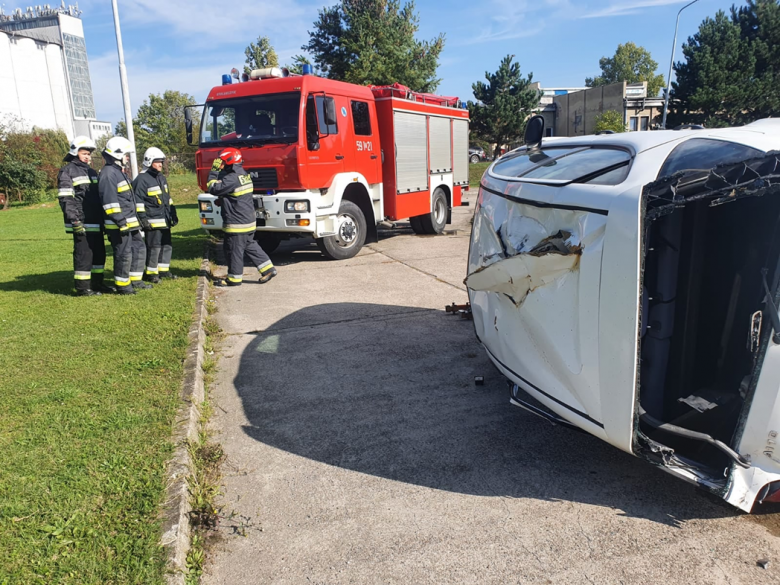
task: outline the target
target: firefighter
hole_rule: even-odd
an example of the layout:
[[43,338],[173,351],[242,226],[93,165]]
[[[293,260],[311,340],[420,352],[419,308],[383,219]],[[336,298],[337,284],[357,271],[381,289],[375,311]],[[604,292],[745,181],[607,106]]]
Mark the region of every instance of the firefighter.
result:
[[70,145],[70,149],[64,160],[65,164],[58,174],[59,202],[63,212],[66,232],[73,234],[73,256],[75,289],[78,296],[91,296],[115,290],[103,284],[106,253],[103,231],[103,216],[98,193],[98,175],[90,166],[92,154],[97,145],[88,137],[76,136]]
[[145,219],[143,205],[136,201],[129,179],[124,171],[123,165],[128,154],[134,151],[134,146],[124,137],[113,137],[107,143],[103,153],[105,164],[99,176],[98,188],[101,202],[105,215],[104,225],[114,252],[114,274],[117,293],[124,295],[135,294],[137,289],[153,288],[142,281],[145,258],[145,246],[141,233],[141,221]]
[[242,154],[237,148],[225,148],[214,161],[207,185],[209,193],[219,197],[218,203],[222,207],[223,230],[225,235],[224,248],[228,266],[228,278],[215,281],[215,286],[238,286],[242,285],[244,261],[245,256],[257,267],[260,274],[259,283],[266,283],[278,273],[268,256],[254,239],[256,223],[253,195],[253,186],[251,178],[242,166]]
[[133,182],[132,187],[140,205],[144,207],[145,219],[142,223],[144,231],[146,248],[146,262],[145,279],[152,283],[159,283],[161,278],[177,279],[170,271],[170,264],[172,253],[171,227],[178,225],[177,211],[170,197],[168,183],[162,172],[162,166],[166,155],[158,148],[153,147],[146,150],[143,159],[143,170]]

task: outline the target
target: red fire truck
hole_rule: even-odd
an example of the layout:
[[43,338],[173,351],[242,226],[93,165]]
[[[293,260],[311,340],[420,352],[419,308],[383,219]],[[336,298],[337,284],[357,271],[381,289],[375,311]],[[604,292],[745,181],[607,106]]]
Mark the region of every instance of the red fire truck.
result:
[[[223,85],[212,89],[203,108],[197,162],[199,186],[204,190],[212,161],[225,146],[241,148],[245,168],[253,179],[257,224],[256,238],[267,252],[275,249],[281,240],[293,237],[313,237],[324,255],[332,259],[352,258],[365,243],[377,241],[377,223],[407,219],[416,233],[439,234],[450,220],[451,208],[461,204],[462,189],[468,189],[468,113],[457,99],[412,92],[402,86],[370,88],[305,74],[289,76],[278,68],[252,71],[251,80],[239,84],[223,77]],[[222,223],[216,198],[206,193],[198,196],[201,226],[208,231],[220,231]],[[187,115],[187,127],[191,136],[192,118]]]

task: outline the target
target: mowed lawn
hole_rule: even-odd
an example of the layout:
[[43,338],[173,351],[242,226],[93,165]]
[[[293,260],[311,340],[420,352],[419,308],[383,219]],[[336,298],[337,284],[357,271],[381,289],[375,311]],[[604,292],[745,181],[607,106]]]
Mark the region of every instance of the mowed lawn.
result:
[[[72,239],[63,230],[62,215],[57,202],[0,212],[0,584],[33,583],[160,583],[165,573],[161,548],[159,511],[165,488],[165,465],[173,449],[170,439],[178,398],[199,266],[205,237],[199,227],[195,200],[198,190],[193,174],[169,178],[180,221],[174,232],[172,271],[182,277],[131,297],[108,296],[84,298],[72,297]],[[109,249],[107,280],[112,266]]]
[[482,177],[484,173],[487,169],[492,163],[492,161],[488,161],[486,162],[474,163],[469,165],[469,178],[470,188],[476,190],[479,188],[480,182]]

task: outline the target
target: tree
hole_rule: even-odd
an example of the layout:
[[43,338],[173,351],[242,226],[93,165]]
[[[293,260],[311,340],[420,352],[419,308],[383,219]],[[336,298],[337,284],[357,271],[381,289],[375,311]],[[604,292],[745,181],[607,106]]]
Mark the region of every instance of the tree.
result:
[[[198,147],[188,145],[186,141],[186,131],[184,121],[184,107],[196,104],[193,97],[185,93],[173,90],[168,90],[161,94],[150,94],[148,99],[143,102],[139,108],[133,121],[136,152],[139,160],[143,155],[146,149],[153,146],[161,149],[169,157],[173,155],[184,155],[181,159],[191,166],[194,160],[192,156]],[[125,121],[119,121],[115,128],[115,135],[127,137]],[[193,133],[196,137],[199,133],[198,112],[193,111]]]
[[440,81],[435,77],[439,59],[445,40],[443,33],[430,41],[419,41],[414,37],[419,28],[419,18],[415,12],[415,5],[413,0],[401,6],[401,0],[341,0],[340,4],[320,10],[318,19],[309,33],[309,42],[301,48],[313,56],[314,61],[323,73],[330,78],[363,85],[370,84],[379,85],[400,83],[416,91],[430,92],[435,90]]
[[617,133],[625,132],[626,131],[623,113],[616,110],[607,110],[597,116],[595,120],[595,132],[610,131]]
[[499,156],[501,147],[507,143],[519,140],[524,133],[526,122],[533,109],[539,106],[539,96],[537,91],[531,87],[532,77],[530,72],[526,78],[521,77],[520,64],[513,63],[514,55],[507,55],[501,62],[499,69],[495,73],[485,72],[487,83],[479,81],[471,85],[477,102],[468,101],[471,123],[471,129],[477,138],[496,144],[495,156]]
[[714,19],[708,17],[701,24],[697,32],[683,46],[684,62],[675,63],[676,80],[672,85],[670,100],[670,112],[667,128],[682,123],[702,123],[708,126],[729,126],[748,122],[755,119],[754,105],[761,100],[760,93],[765,90],[757,80],[756,57],[749,41],[743,37],[740,27],[722,11],[718,11]]
[[246,59],[244,69],[244,73],[249,74],[252,70],[279,66],[278,56],[270,42],[269,38],[265,36],[258,37],[256,44],[251,42],[245,50]]
[[657,96],[666,83],[662,74],[655,75],[659,63],[652,59],[651,54],[645,48],[638,46],[632,42],[619,45],[613,57],[602,57],[599,62],[603,74],[594,78],[586,78],[585,82],[586,86],[591,87],[601,86],[624,81],[628,83],[648,82],[648,96]]

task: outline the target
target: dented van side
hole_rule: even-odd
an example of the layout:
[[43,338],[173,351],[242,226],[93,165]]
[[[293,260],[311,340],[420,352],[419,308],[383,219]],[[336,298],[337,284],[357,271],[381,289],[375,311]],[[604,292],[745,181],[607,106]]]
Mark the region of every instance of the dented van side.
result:
[[[632,159],[573,182],[559,181],[566,164],[578,171],[572,155],[591,147],[581,139],[563,145],[568,151],[547,150],[503,166],[527,175],[516,180],[501,173],[500,160],[483,176],[473,227],[466,282],[473,309],[476,334],[496,365],[515,386],[513,402],[545,417],[564,421],[715,493],[746,511],[758,500],[780,496],[780,450],[775,447],[780,425],[780,353],[770,336],[760,271],[767,262],[757,251],[770,247],[769,287],[777,292],[780,234],[746,237],[751,216],[763,215],[762,234],[780,219],[780,190],[766,185],[759,204],[736,202],[726,187],[706,198],[702,182],[691,195],[691,212],[683,199],[663,201],[659,193],[676,192],[680,185],[658,184],[658,173],[691,134],[659,131],[651,138],[610,138],[597,144],[629,151]],[[743,350],[748,331],[756,328],[757,313],[765,319],[750,350]],[[735,207],[722,213],[708,206],[720,197]],[[743,179],[770,180],[766,166]],[[768,150],[764,135],[754,140],[758,153]],[[523,392],[542,405],[541,410],[518,395]],[[554,178],[548,181],[527,178],[534,175]],[[710,247],[721,259],[706,256]],[[729,229],[729,214],[738,219]],[[736,147],[731,159],[743,153]]]

